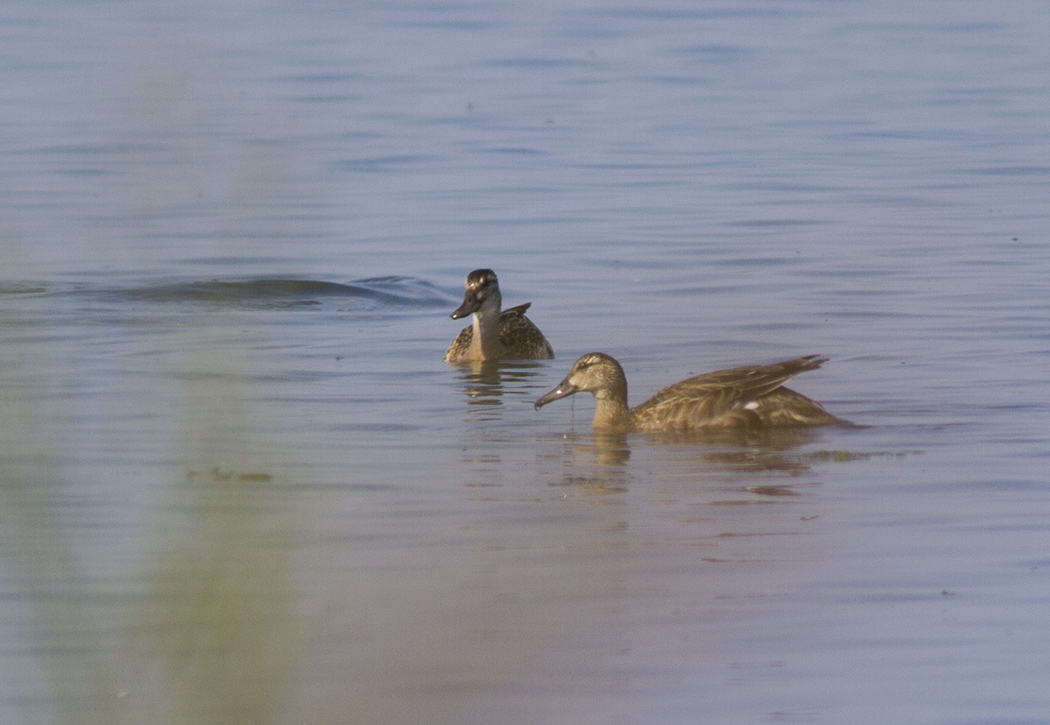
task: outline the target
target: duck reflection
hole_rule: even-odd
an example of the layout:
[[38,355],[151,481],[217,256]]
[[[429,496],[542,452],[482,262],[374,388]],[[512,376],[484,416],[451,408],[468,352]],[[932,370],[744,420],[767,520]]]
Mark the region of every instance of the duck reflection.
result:
[[706,465],[712,472],[765,473],[779,473],[797,476],[811,469],[807,458],[800,449],[818,437],[812,428],[790,428],[745,431],[723,431],[701,435],[657,434],[646,436],[646,440],[654,445],[673,446],[695,446],[698,450],[697,461]]
[[551,434],[547,439],[561,443],[558,455],[562,463],[562,473],[559,481],[550,485],[586,485],[607,490],[623,489],[631,473],[628,465],[633,451],[643,453],[645,448],[675,448],[673,457],[667,457],[679,471],[703,479],[746,476],[748,483],[744,488],[754,494],[773,496],[795,495],[791,488],[775,484],[755,484],[754,477],[774,475],[795,477],[809,472],[814,457],[801,449],[820,435],[811,429],[793,429],[734,432],[721,431],[716,434],[661,434],[585,433]]
[[529,399],[541,385],[529,385],[545,368],[545,364],[529,361],[478,361],[468,364],[459,366],[455,369],[468,406],[501,406],[503,395],[519,395]]
[[551,434],[540,437],[563,442],[562,454],[563,458],[579,461],[591,460],[594,464],[605,466],[625,466],[630,458],[631,453],[627,435],[616,433],[608,434],[585,432],[579,433],[572,432],[564,434]]
[[631,474],[627,466],[631,453],[625,434],[597,434],[588,432],[551,435],[549,440],[561,443],[557,456],[561,464],[561,475],[548,485],[570,487],[579,492],[591,495],[603,495],[627,492]]

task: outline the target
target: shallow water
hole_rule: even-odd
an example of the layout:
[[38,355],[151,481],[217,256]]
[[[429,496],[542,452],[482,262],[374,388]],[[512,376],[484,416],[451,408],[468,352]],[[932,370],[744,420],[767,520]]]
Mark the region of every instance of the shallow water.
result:
[[[1047,335],[1050,13],[1041,3],[784,3],[598,5],[584,2],[435,5],[314,3],[144,4],[8,3],[0,13],[1,126],[0,406],[0,721],[87,722],[596,722],[1043,723],[1050,644]],[[589,431],[593,402],[580,396],[535,411],[531,404],[589,350],[608,351],[625,365],[635,404],[669,382],[719,367],[823,353],[831,362],[791,384],[860,428],[814,430],[799,438],[721,443],[638,435],[610,441]],[[506,306],[532,300],[530,316],[553,343],[557,358],[476,372],[442,365],[467,271],[483,265],[498,271]]]

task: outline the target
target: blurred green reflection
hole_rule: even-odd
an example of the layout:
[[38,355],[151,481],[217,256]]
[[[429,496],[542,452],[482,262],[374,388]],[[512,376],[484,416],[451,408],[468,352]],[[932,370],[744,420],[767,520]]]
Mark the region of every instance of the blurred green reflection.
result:
[[[19,662],[19,672],[0,672],[5,684],[4,711],[25,714],[24,722],[99,723],[266,723],[280,720],[289,693],[298,687],[306,636],[293,610],[298,588],[297,544],[302,516],[287,472],[296,466],[278,453],[295,446],[275,446],[264,424],[273,414],[253,396],[250,355],[230,353],[226,325],[213,319],[203,327],[193,353],[172,376],[157,371],[158,388],[176,381],[168,423],[174,431],[169,461],[148,468],[141,485],[152,490],[144,508],[106,501],[113,491],[78,480],[76,462],[62,455],[74,429],[62,404],[46,401],[50,360],[29,364],[34,356],[0,344],[2,422],[0,426],[0,598],[3,602],[5,669]],[[34,355],[46,357],[47,345],[36,344]],[[127,492],[129,499],[142,498],[142,490]],[[0,322],[0,338],[12,328]],[[33,338],[24,327],[19,336]]]

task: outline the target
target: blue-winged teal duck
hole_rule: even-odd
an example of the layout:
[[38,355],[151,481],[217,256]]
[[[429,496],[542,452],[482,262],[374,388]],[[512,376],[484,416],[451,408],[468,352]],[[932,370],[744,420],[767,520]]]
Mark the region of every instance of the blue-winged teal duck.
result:
[[472,325],[463,329],[455,339],[446,352],[444,362],[452,364],[500,360],[545,359],[554,359],[553,349],[541,332],[524,314],[532,303],[527,303],[501,311],[501,296],[497,276],[491,269],[476,269],[466,276],[464,302],[450,315],[454,320],[473,314]]
[[849,424],[827,412],[820,404],[782,385],[798,374],[819,368],[827,359],[817,356],[808,356],[769,365],[746,366],[702,374],[666,387],[644,403],[632,409],[627,404],[627,382],[622,367],[614,358],[602,353],[590,353],[578,359],[567,376],[559,385],[536,401],[536,408],[578,392],[590,392],[598,399],[592,427],[601,432],[657,431],[676,432],[696,432],[726,430],[753,430],[776,427]]

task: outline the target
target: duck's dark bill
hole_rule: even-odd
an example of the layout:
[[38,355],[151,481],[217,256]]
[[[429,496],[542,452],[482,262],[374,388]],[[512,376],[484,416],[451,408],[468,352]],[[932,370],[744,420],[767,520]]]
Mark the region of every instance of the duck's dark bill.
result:
[[577,388],[565,379],[558,386],[544,395],[535,402],[535,408],[537,409],[558,399],[569,396],[577,392]]
[[468,292],[461,306],[454,311],[450,316],[453,319],[459,319],[471,314],[480,308],[480,301],[477,295]]

